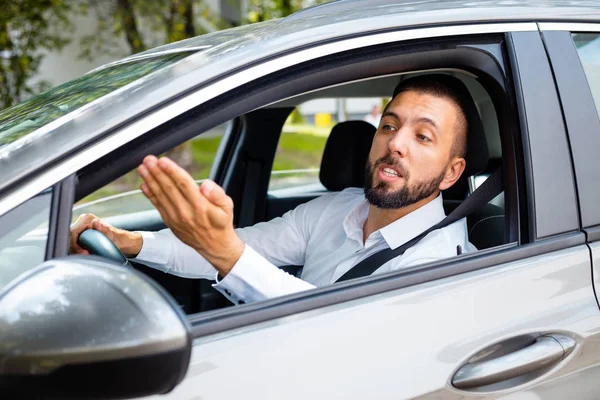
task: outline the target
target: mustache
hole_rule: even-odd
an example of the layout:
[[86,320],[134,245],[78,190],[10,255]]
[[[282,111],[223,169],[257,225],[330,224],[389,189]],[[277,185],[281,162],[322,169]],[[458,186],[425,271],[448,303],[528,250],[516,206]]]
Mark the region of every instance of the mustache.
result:
[[407,178],[409,174],[408,170],[400,161],[396,159],[389,153],[376,161],[374,165],[374,169],[376,169],[382,164],[386,164],[391,166],[398,170],[403,177]]

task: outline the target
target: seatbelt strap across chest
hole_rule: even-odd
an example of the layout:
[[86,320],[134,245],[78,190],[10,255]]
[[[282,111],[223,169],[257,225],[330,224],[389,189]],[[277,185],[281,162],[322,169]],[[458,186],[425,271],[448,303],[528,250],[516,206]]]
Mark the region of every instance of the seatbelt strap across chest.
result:
[[449,225],[469,215],[485,205],[502,192],[503,188],[502,181],[502,169],[498,168],[477,189],[454,210],[439,223],[431,227],[417,236],[395,249],[385,249],[370,256],[360,262],[354,266],[342,276],[336,280],[336,283],[356,278],[370,275],[387,262],[394,258],[401,256],[408,249],[416,244],[431,232]]

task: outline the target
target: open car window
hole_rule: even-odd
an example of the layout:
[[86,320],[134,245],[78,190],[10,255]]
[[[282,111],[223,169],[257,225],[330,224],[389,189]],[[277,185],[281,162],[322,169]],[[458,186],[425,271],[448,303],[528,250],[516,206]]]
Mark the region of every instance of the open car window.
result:
[[287,119],[283,127],[276,150],[273,166],[269,183],[269,192],[274,194],[302,190],[317,191],[326,189],[319,181],[319,174],[322,157],[328,137],[333,127],[339,122],[350,120],[363,120],[377,126],[381,115],[381,111],[389,101],[389,97],[362,97],[357,93],[357,97],[341,98],[319,98],[307,101],[297,106]]
[[[102,218],[118,216],[133,213],[155,210],[151,203],[143,194],[139,188],[142,182],[137,171],[133,170],[114,181],[95,191],[79,201],[74,205],[72,218],[74,222],[78,216],[84,213],[90,213]],[[217,126],[178,146],[166,153],[186,169],[198,183],[209,177],[218,149],[225,134],[231,126],[230,122]]]
[[[364,96],[361,91],[362,86],[356,86],[351,82],[343,89],[354,95],[345,97],[346,103],[341,111],[339,98],[321,97],[317,92],[312,100],[287,99],[287,104],[266,107],[252,113],[252,121],[245,126],[244,134],[247,145],[260,142],[262,146],[251,146],[255,150],[268,149],[269,154],[248,154],[243,146],[234,156],[242,167],[246,156],[254,159],[273,157],[273,171],[263,171],[269,183],[266,200],[268,213],[263,220],[267,221],[329,191],[319,182],[319,169],[329,134],[338,121],[364,121],[374,126],[378,125],[377,115],[373,119],[372,111],[378,104],[383,110],[389,98],[384,95],[404,76],[384,77],[380,97]],[[92,213],[118,227],[129,230],[158,231],[166,227],[151,204],[138,189],[141,179],[134,170],[85,197],[76,204],[73,210],[73,219],[84,213]],[[213,282],[207,279],[191,280],[133,261],[135,267],[149,275],[167,289],[180,304],[187,314],[191,314],[231,306],[231,302],[212,287]],[[180,161],[193,160],[192,164],[183,166],[197,181],[207,177],[224,128],[223,124],[198,136],[166,152],[177,152]],[[464,79],[479,111],[493,161],[489,170],[483,171],[480,178],[485,179],[500,162],[502,155],[500,145],[498,121],[490,96],[482,86],[473,79],[458,72],[452,72]],[[477,236],[472,242],[480,249],[493,247],[504,243],[504,203],[486,208],[485,212],[468,220],[468,233]],[[460,189],[443,194],[445,212],[448,214],[473,191],[465,177]],[[302,278],[302,268],[292,268],[288,265],[276,265],[297,276]],[[234,205],[237,209],[246,207],[247,198],[237,198]],[[230,174],[242,174],[248,171],[232,165]],[[494,235],[487,235],[488,226],[492,220],[494,224]],[[275,115],[284,115],[279,125],[272,123]],[[277,135],[266,134],[266,129],[277,130]],[[294,107],[296,112],[285,118]],[[308,189],[318,185],[322,190]],[[267,139],[278,143],[267,143]],[[244,188],[247,181],[242,178]]]

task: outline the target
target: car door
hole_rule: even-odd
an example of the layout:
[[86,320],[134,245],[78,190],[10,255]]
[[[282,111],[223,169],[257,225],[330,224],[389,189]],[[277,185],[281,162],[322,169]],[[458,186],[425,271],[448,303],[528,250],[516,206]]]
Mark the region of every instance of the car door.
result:
[[[519,192],[520,237],[530,237],[529,243],[492,249],[444,262],[415,267],[405,271],[366,278],[298,294],[190,317],[195,339],[191,363],[185,381],[165,398],[322,398],[473,398],[477,397],[532,398],[597,398],[600,394],[600,353],[596,344],[600,337],[600,313],[593,288],[590,253],[581,225],[576,186],[562,110],[543,40],[534,24],[507,33],[505,48],[510,64],[511,87],[519,114],[520,126],[514,126],[516,163],[519,188],[505,188]],[[454,27],[448,35],[460,33],[460,27]],[[406,33],[414,38],[420,30]]]

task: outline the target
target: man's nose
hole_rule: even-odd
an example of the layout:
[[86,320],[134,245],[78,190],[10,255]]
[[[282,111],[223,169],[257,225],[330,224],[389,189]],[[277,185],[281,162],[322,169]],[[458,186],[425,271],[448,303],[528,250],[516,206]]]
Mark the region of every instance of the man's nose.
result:
[[395,153],[401,157],[405,157],[408,152],[408,144],[409,134],[404,129],[400,129],[389,139],[388,146],[390,153]]

